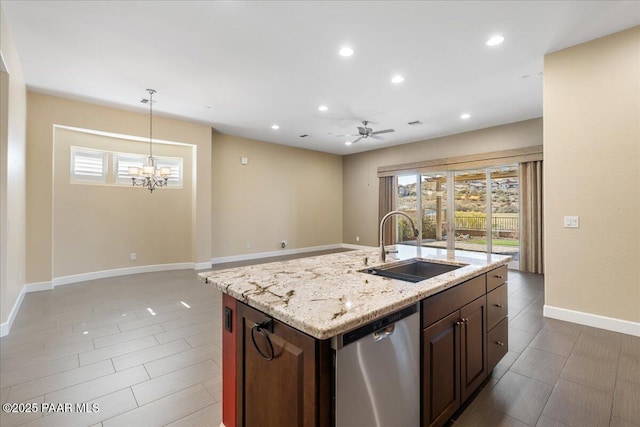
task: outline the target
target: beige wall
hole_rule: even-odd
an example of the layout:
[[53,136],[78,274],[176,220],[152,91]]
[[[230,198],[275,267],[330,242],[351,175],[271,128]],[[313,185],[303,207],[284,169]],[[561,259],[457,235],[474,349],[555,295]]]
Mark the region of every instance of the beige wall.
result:
[[[119,268],[193,261],[192,228],[192,148],[188,146],[154,144],[154,156],[176,157],[183,158],[184,188],[159,189],[150,194],[148,190],[139,187],[80,183],[71,183],[70,176],[72,146],[148,155],[149,146],[148,142],[135,141],[60,128],[56,128],[54,136],[53,249],[53,277],[58,277]],[[109,157],[107,183],[114,179],[113,161]],[[129,260],[131,252],[136,253],[136,261]]]
[[[53,196],[52,185],[48,184],[53,176],[54,125],[59,125],[148,138],[148,113],[135,113],[36,93],[28,92],[27,149],[27,173],[29,178],[27,184],[27,251],[29,255],[27,262],[27,281],[31,283],[49,281],[61,274],[72,274],[88,268],[82,267],[58,266],[64,270],[54,272],[53,260],[55,256],[52,249],[61,243],[54,241],[53,217]],[[188,257],[183,254],[170,260],[160,256],[150,247],[154,242],[139,242],[145,246],[139,249],[119,247],[116,242],[108,248],[118,253],[96,255],[110,258],[109,264],[97,264],[91,268],[117,268],[125,266],[132,266],[128,258],[130,252],[135,251],[143,257],[138,264],[146,263],[153,264],[184,261],[205,262],[210,259],[211,218],[209,214],[211,199],[211,172],[210,167],[211,151],[211,129],[206,126],[161,117],[156,114],[154,118],[154,138],[195,145],[197,149],[195,200],[195,206],[191,206],[192,211],[189,235],[185,237],[191,246]],[[132,213],[123,211],[117,219],[103,218],[110,227],[123,223],[123,217],[131,218]],[[137,193],[141,197],[166,197],[156,192],[152,195]],[[144,213],[138,213],[137,221],[141,221]],[[165,224],[156,232],[161,232],[169,225]],[[161,208],[152,213],[160,216]],[[155,253],[154,257],[146,259],[146,255]],[[119,188],[125,194],[130,194],[124,188]],[[123,251],[127,262],[123,264]],[[160,90],[158,100],[162,103]],[[68,247],[68,241],[62,247]],[[61,209],[65,206],[55,206]]]
[[[378,167],[467,155],[540,145],[542,144],[542,119],[534,119],[526,121],[403,145],[346,156],[343,160],[343,204],[344,208],[343,221],[343,241],[346,243],[377,246],[378,222],[378,184],[377,171]],[[356,236],[360,236],[360,241],[356,241]]]
[[[213,257],[220,257],[256,253],[278,251],[282,240],[288,240],[287,249],[301,248],[342,243],[342,160],[340,156],[267,143],[213,133],[212,164],[213,184],[212,231]],[[241,157],[248,157],[248,165],[241,165]]]
[[[546,305],[640,323],[640,103],[640,26],[622,32],[563,50],[546,56],[544,70],[544,105],[545,201],[544,214],[546,222],[545,267]],[[563,215],[579,215],[580,229],[563,229]]]
[[2,76],[0,80],[0,226],[0,301],[0,323],[7,322],[11,311],[20,294],[25,276],[26,248],[26,178],[25,173],[26,119],[26,89],[19,58],[0,3],[0,55],[5,64],[0,67]]

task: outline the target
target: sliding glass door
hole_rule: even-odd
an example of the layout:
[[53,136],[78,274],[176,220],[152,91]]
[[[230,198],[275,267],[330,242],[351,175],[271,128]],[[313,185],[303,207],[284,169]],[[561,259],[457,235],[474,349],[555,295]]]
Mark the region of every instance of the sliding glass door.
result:
[[445,172],[435,172],[437,173],[424,174],[420,177],[421,181],[422,235],[422,245],[432,247],[446,248],[448,226],[447,221],[447,181]]
[[[417,187],[418,175],[408,175],[406,176],[398,176],[397,182],[396,205],[396,209],[405,213],[413,220],[415,226],[419,227],[418,220],[418,200],[419,196]],[[415,245],[417,240],[409,222],[403,216],[396,216],[390,219],[396,220],[396,236],[397,243]]]
[[509,265],[510,268],[519,268],[520,245],[520,189],[517,164],[491,168],[491,236],[491,253],[502,254],[512,256],[513,260]]
[[[397,176],[396,208],[410,216],[421,233],[422,246],[444,248],[509,255],[513,257],[513,262],[508,265],[512,268],[518,268],[519,252],[520,203],[518,173],[518,164],[468,170],[434,172]],[[396,239],[398,243],[416,245],[417,241],[408,222],[402,217],[396,217]]]
[[454,245],[455,249],[486,252],[487,250],[487,175],[484,169],[475,170],[459,171],[454,172],[454,200],[455,206],[454,210],[455,228]]

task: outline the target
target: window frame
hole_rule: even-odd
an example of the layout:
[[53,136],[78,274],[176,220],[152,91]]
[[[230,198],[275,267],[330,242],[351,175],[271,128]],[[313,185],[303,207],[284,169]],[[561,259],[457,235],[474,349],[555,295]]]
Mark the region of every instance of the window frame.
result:
[[[107,180],[109,159],[109,153],[103,150],[100,150],[76,146],[70,146],[70,183],[77,184],[107,184]],[[88,158],[101,158],[102,163],[100,175],[87,173],[83,174],[79,173],[76,166],[78,157],[83,155]]]

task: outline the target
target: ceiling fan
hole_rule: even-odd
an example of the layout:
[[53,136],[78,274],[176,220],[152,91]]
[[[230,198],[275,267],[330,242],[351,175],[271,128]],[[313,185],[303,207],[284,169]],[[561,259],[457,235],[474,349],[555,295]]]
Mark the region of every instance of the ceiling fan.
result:
[[359,134],[341,135],[337,135],[337,137],[352,136],[358,136],[358,138],[353,141],[346,143],[351,144],[356,143],[359,141],[370,137],[374,139],[383,139],[377,136],[380,134],[394,132],[394,129],[388,129],[376,131],[368,127],[367,128],[368,121],[362,121],[363,127],[357,126]]

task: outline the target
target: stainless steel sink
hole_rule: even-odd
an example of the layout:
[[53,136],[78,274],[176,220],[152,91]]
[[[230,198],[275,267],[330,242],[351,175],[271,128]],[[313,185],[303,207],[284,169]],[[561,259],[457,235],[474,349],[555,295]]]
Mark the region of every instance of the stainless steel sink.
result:
[[366,273],[415,283],[458,269],[464,265],[456,265],[418,260],[416,259],[402,264],[389,267],[372,267],[360,271]]

